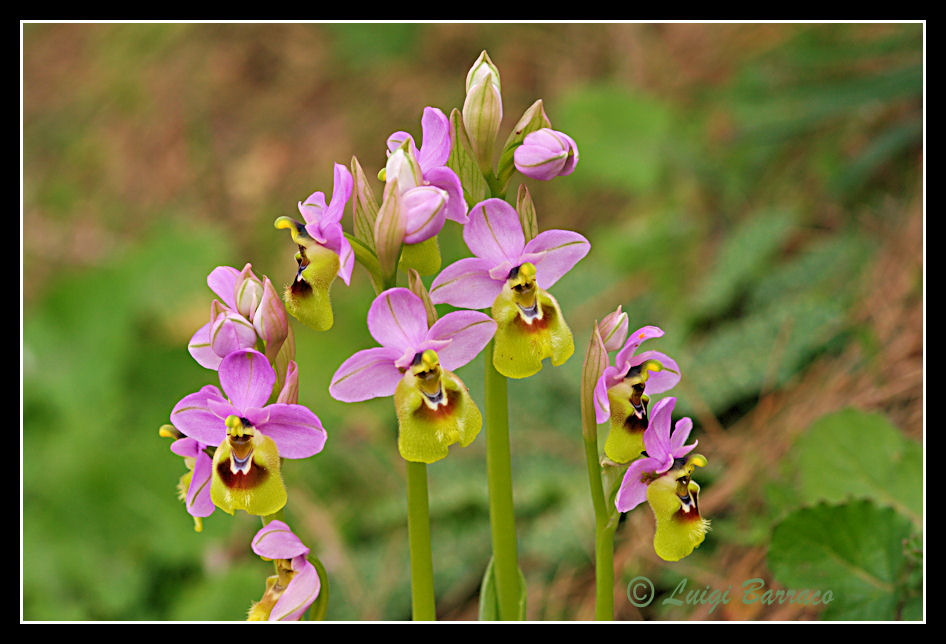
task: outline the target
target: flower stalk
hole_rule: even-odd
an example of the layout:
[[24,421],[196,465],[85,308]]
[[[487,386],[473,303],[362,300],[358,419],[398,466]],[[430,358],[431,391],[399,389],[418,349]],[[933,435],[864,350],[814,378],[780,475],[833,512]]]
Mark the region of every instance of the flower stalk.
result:
[[517,620],[519,612],[520,598],[517,543],[512,490],[511,459],[509,437],[507,379],[496,370],[493,364],[493,353],[494,343],[492,340],[484,353],[485,387],[485,416],[486,450],[489,508],[493,554],[493,564],[500,620]]
[[427,464],[418,462],[406,461],[408,524],[411,580],[412,608],[412,617],[414,621],[436,621],[436,616],[430,529],[427,470]]

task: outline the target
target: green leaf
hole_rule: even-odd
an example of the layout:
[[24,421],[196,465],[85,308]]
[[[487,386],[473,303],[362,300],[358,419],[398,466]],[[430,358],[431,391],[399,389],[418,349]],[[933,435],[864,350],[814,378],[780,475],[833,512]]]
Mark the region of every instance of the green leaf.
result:
[[[500,621],[499,612],[498,597],[496,589],[492,556],[485,571],[481,586],[479,606],[479,621]],[[526,584],[522,569],[518,569],[520,592],[518,606],[519,607],[517,620],[522,621],[526,620]]]
[[[819,591],[825,607],[821,618],[837,620],[892,620],[901,618],[906,603],[915,594],[904,582],[911,563],[904,553],[904,544],[910,536],[912,528],[909,521],[889,508],[879,508],[869,501],[862,500],[842,505],[821,504],[794,512],[775,527],[768,554],[768,565],[777,581],[788,589]],[[767,603],[760,589],[758,601]],[[768,603],[777,602],[773,596]]]
[[918,442],[908,439],[882,415],[848,409],[819,418],[797,442],[796,448],[799,483],[798,488],[804,502],[828,501],[839,502],[852,497],[867,497],[881,505],[891,507],[909,518],[919,527],[922,523],[923,501],[923,470],[922,447]]
[[695,316],[707,316],[718,315],[730,306],[745,286],[766,270],[775,255],[791,234],[799,217],[792,211],[775,210],[756,214],[736,227],[727,238],[717,254],[716,258],[693,303]]

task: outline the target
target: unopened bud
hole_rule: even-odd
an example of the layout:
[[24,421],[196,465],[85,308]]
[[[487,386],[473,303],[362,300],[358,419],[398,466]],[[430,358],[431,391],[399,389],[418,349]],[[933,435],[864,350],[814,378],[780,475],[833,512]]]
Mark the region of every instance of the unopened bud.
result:
[[522,145],[515,149],[514,156],[515,167],[523,174],[529,177],[540,180],[549,180],[555,177],[571,174],[574,170],[578,161],[578,151],[576,143],[566,134],[547,128],[543,128],[527,135],[524,140]]
[[496,139],[503,115],[500,80],[498,71],[484,50],[467,75],[467,92],[462,111],[464,124],[481,170],[485,174],[492,174],[492,163]]
[[598,328],[607,351],[615,351],[619,349],[623,346],[628,334],[628,317],[627,313],[622,311],[622,307],[619,305],[616,310],[609,314],[599,323]]

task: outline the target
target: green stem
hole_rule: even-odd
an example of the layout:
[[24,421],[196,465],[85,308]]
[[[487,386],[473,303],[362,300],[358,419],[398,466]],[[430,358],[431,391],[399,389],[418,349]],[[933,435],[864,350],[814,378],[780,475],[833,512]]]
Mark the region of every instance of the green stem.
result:
[[507,379],[497,372],[492,361],[494,341],[491,341],[485,354],[485,416],[489,507],[493,552],[494,573],[499,609],[500,620],[516,620],[519,613],[520,597],[516,530],[513,503],[508,417]]
[[427,467],[425,463],[406,461],[407,481],[408,531],[409,536],[412,606],[413,621],[434,621],[436,618],[430,528],[427,474]]
[[603,488],[601,466],[599,460],[597,437],[597,428],[592,405],[582,404],[582,430],[586,463],[595,518],[595,576],[596,590],[595,619],[599,621],[614,621],[614,575],[613,558],[614,536],[617,525],[617,521],[611,521],[611,516],[608,510]]

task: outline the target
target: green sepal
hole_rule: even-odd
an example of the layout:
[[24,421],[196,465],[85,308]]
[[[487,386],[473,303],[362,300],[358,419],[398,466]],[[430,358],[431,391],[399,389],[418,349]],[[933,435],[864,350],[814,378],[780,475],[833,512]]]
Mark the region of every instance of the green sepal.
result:
[[531,324],[525,320],[514,298],[514,294],[508,281],[492,305],[491,314],[498,326],[494,341],[493,364],[499,373],[510,378],[524,378],[541,371],[543,359],[550,358],[553,365],[558,366],[566,362],[574,352],[574,339],[555,298],[542,289],[536,287],[536,296],[541,316],[532,320]]
[[231,515],[240,508],[250,514],[265,516],[276,513],[286,505],[287,493],[281,478],[280,458],[275,442],[270,438],[257,432],[250,440],[250,448],[252,452],[252,463],[246,473],[239,472],[234,474],[231,468],[231,457],[234,451],[229,435],[216,449],[212,465],[211,499],[215,505]]
[[401,455],[406,461],[432,463],[448,455],[448,446],[457,443],[466,448],[476,438],[482,426],[482,416],[463,382],[450,371],[442,370],[441,384],[447,403],[434,409],[429,408],[419,388],[417,379],[409,369],[395,389],[394,399],[399,426],[398,448]]
[[[339,270],[339,257],[332,250],[316,245],[305,248],[305,258],[308,262],[303,269],[300,263],[300,270],[292,283],[286,287],[284,294],[287,309],[291,315],[304,324],[318,331],[328,330],[333,326],[334,320],[330,296],[330,290]],[[304,262],[301,252],[296,254],[297,262]]]
[[402,248],[398,267],[405,272],[412,268],[422,275],[431,275],[437,273],[440,269],[442,260],[437,235],[416,244],[404,244]]
[[[654,538],[654,549],[658,556],[667,561],[678,561],[687,556],[704,541],[710,522],[701,516],[698,501],[700,486],[688,477],[695,466],[705,466],[707,460],[700,454],[690,454],[683,466],[669,471],[647,486],[647,499],[656,519],[656,530]],[[691,502],[688,512],[680,498],[681,487],[684,483]],[[683,483],[677,480],[682,477],[687,477]]]
[[492,196],[489,184],[480,169],[467,132],[463,123],[462,115],[458,109],[454,108],[451,113],[449,118],[453,143],[446,165],[456,173],[461,183],[467,204],[475,204]]

